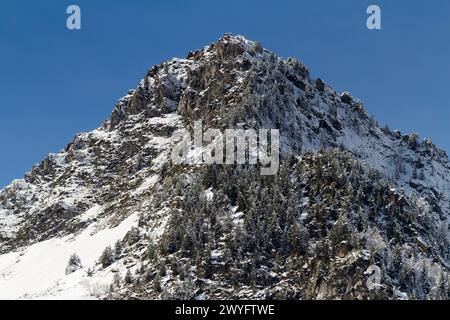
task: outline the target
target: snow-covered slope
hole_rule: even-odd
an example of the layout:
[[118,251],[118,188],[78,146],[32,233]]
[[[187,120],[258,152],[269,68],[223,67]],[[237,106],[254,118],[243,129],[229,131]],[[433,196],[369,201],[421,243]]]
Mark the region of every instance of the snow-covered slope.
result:
[[[173,59],[152,68],[138,86],[117,103],[110,119],[94,131],[77,135],[65,149],[56,154],[51,154],[22,179],[15,181],[0,191],[0,297],[85,297],[97,279],[112,279],[111,269],[102,269],[94,265],[104,248],[122,238],[140,214],[139,237],[157,242],[164,232],[166,223],[173,214],[173,207],[161,208],[161,193],[167,183],[167,177],[174,176],[174,168],[168,169],[168,157],[176,132],[184,128],[191,128],[194,120],[202,119],[206,128],[280,128],[282,156],[290,154],[300,156],[309,151],[336,148],[351,153],[362,163],[379,172],[401,194],[421,204],[436,226],[448,228],[450,203],[450,167],[447,155],[428,140],[421,141],[416,135],[404,135],[379,126],[375,120],[367,114],[361,102],[347,93],[338,94],[321,79],[312,79],[306,66],[291,58],[285,60],[262,48],[260,44],[239,36],[225,35],[219,41],[188,55],[186,59]],[[85,268],[66,277],[63,272],[70,256],[74,252],[78,253]],[[128,258],[133,266],[146,249],[138,248],[116,256],[116,264],[122,265]],[[94,269],[94,275],[88,278],[85,274],[88,267]],[[449,258],[439,256],[444,262]]]
[[[119,264],[112,266],[108,269],[95,272],[97,262],[105,247],[114,245],[118,240],[122,239],[133,226],[137,226],[138,214],[133,214],[122,222],[116,227],[110,228],[103,225],[104,223],[93,223],[79,234],[65,236],[61,238],[54,238],[33,244],[22,250],[2,255],[0,259],[0,299],[31,299],[35,298],[46,299],[88,299],[106,294],[109,289],[109,285],[114,281],[111,271],[114,267],[116,272],[124,271]],[[70,256],[75,253],[80,257],[84,267],[66,276],[65,271]],[[89,276],[90,271],[93,275]]]

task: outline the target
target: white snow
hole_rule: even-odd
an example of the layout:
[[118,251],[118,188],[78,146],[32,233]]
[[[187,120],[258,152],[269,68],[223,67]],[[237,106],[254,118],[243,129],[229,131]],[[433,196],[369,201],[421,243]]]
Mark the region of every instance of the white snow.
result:
[[204,191],[205,196],[207,200],[208,202],[209,200],[209,202],[213,200],[214,194],[212,190],[213,189],[212,187]]
[[95,218],[99,216],[99,215],[102,211],[102,206],[96,205],[95,206],[86,211],[86,212],[79,217],[80,221],[84,221],[82,222],[88,221]]
[[158,182],[160,178],[159,175],[153,175],[151,176],[143,181],[143,182],[136,190],[132,192],[132,195],[138,195],[146,191],[152,187]]
[[[34,244],[19,252],[11,252],[0,256],[0,299],[77,299],[94,298],[111,283],[112,275],[109,269],[104,270],[94,273],[92,277],[86,276],[89,268],[94,269],[100,255],[107,246],[112,245],[118,240],[124,237],[131,227],[136,225],[138,220],[138,214],[135,213],[124,220],[121,224],[114,228],[106,228],[97,232],[93,231],[99,227],[100,223],[92,224],[78,235],[52,239]],[[74,252],[80,257],[83,268],[70,275],[66,276],[65,271],[69,258]],[[92,212],[97,211],[97,206],[86,212],[86,216],[90,216]]]

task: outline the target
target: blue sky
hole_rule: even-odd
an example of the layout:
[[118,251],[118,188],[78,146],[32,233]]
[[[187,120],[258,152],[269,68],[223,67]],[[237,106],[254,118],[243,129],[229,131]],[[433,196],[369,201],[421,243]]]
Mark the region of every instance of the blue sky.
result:
[[[58,151],[68,143],[76,133],[96,128],[109,116],[116,100],[136,85],[151,66],[175,56],[184,58],[188,51],[199,48],[216,40],[226,32],[244,35],[284,57],[297,57],[309,66],[313,76],[322,78],[339,91],[349,91],[363,101],[367,109],[382,123],[406,132],[418,132],[421,137],[431,137],[438,146],[449,151],[450,85],[448,78],[450,74],[450,2],[446,0],[417,1],[311,0],[274,1],[254,0],[239,1],[125,0],[106,1],[100,0],[45,1],[1,0],[0,6],[0,187],[5,185],[15,178],[19,178],[48,153]],[[66,29],[66,8],[71,4],[80,5],[82,12],[82,31],[70,31]],[[366,28],[366,8],[371,4],[378,4],[382,10],[382,31],[371,31]]]

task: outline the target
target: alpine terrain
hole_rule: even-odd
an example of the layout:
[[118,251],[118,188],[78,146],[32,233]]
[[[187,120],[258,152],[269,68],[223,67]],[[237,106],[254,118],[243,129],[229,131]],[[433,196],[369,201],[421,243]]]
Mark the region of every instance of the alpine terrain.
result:
[[[7,299],[249,299],[450,299],[449,267],[450,165],[447,155],[429,140],[422,140],[415,134],[406,135],[380,126],[366,111],[362,103],[347,92],[337,93],[324,80],[311,78],[307,67],[294,58],[283,59],[244,37],[227,34],[215,43],[187,55],[186,59],[173,59],[153,67],[133,90],[117,102],[110,118],[95,131],[79,134],[60,152],[49,155],[23,177],[0,191],[0,298]],[[170,159],[171,150],[177,141],[177,133],[193,128],[197,120],[202,120],[203,128],[280,129],[280,167],[277,175],[261,175],[259,165],[176,165]]]

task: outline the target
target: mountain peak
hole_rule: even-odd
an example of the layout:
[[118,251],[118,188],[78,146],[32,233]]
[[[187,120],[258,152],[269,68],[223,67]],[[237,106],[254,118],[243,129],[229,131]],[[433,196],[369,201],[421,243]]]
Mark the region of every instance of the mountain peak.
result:
[[230,33],[226,33],[215,42],[201,49],[194,52],[190,52],[187,57],[187,59],[195,59],[202,55],[217,55],[221,58],[242,56],[245,54],[249,54],[253,56],[255,52],[263,53],[263,49],[260,43],[253,41],[249,40],[241,35],[234,35]]
[[[359,286],[370,261],[385,271],[386,289],[379,296],[392,298],[399,289],[415,295],[414,288],[398,279],[418,279],[415,275],[443,274],[448,263],[448,221],[450,214],[449,162],[430,142],[420,143],[415,135],[405,136],[381,127],[365,112],[361,102],[347,93],[338,94],[321,79],[311,79],[307,67],[295,59],[283,59],[241,36],[226,34],[216,42],[189,54],[186,59],[172,59],[153,67],[134,89],[117,102],[110,119],[99,129],[77,135],[64,150],[48,156],[22,179],[0,191],[0,264],[8,273],[16,268],[22,270],[32,286],[46,267],[60,270],[44,278],[49,281],[36,287],[17,287],[16,278],[0,279],[0,297],[23,297],[29,292],[39,295],[63,291],[65,270],[72,254],[77,253],[80,269],[70,275],[85,294],[90,294],[84,284],[111,277],[113,270],[136,275],[139,281],[128,280],[114,293],[122,297],[144,292],[147,298],[171,297],[183,290],[200,298],[216,297],[273,298],[284,293],[284,298],[334,298],[346,291],[345,296],[371,298],[374,294]],[[261,178],[251,166],[174,165],[170,160],[171,147],[178,142],[177,134],[191,129],[194,121],[202,120],[204,129],[277,129],[281,133],[280,152],[284,164],[277,179]],[[56,256],[37,264],[32,261],[43,248]],[[335,279],[346,281],[349,272],[354,272],[355,281],[341,285]],[[327,286],[323,285],[323,274],[329,275]],[[392,267],[392,261],[408,267]]]

